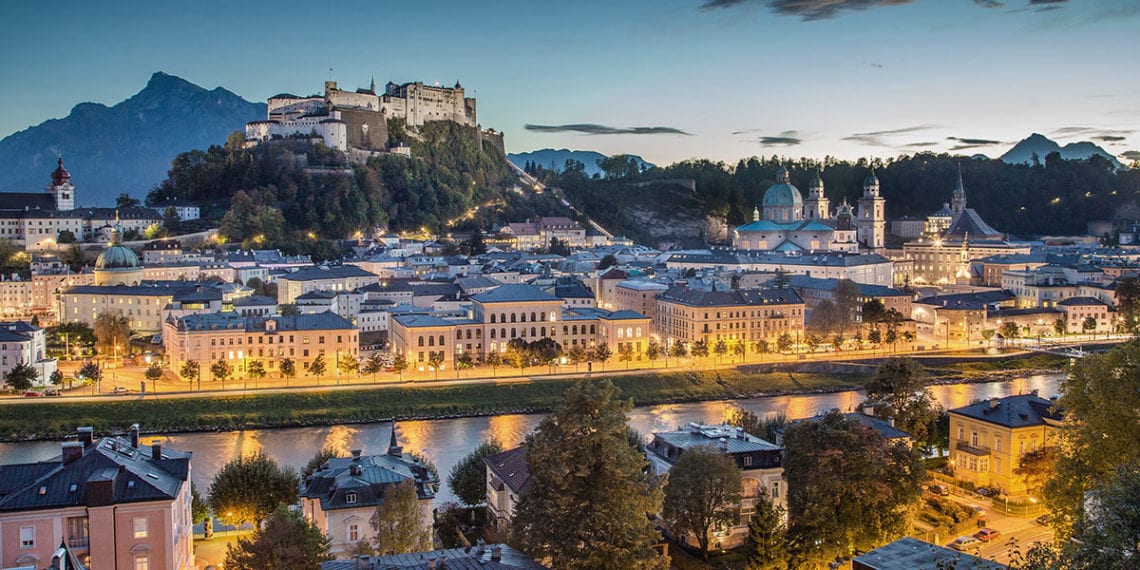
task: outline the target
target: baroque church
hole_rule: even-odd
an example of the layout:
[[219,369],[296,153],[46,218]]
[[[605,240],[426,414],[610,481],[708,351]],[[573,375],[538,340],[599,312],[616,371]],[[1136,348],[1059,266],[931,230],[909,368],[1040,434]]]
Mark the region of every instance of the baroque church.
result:
[[825,196],[823,182],[818,171],[811,179],[807,201],[791,182],[787,169],[781,167],[777,174],[777,180],[764,194],[761,206],[754,210],[752,222],[738,227],[733,232],[733,247],[743,250],[785,252],[790,255],[795,253],[830,252],[856,253],[881,250],[885,244],[885,199],[881,196],[877,177],[872,173],[865,179],[863,195],[854,208],[845,201],[832,212],[829,199]]

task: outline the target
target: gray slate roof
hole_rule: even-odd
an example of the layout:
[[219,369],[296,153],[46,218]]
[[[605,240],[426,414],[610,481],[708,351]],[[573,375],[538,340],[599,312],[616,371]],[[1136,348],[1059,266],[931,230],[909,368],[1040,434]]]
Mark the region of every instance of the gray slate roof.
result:
[[530,481],[530,474],[526,459],[526,449],[523,445],[515,448],[483,458],[484,464],[517,495],[525,493]]
[[319,266],[302,268],[294,272],[283,275],[279,279],[291,281],[308,281],[330,279],[339,279],[355,277],[369,277],[379,279],[377,275],[353,265],[338,265],[336,266]]
[[801,304],[802,300],[798,293],[791,289],[706,290],[690,288],[684,285],[673,287],[659,295],[656,299],[696,307],[751,306]]
[[905,537],[856,557],[853,561],[852,568],[869,568],[875,570],[915,570],[939,568],[956,568],[960,570],[1004,570],[1006,566],[994,562],[908,537]]
[[61,456],[39,463],[0,466],[0,512],[7,512],[62,508],[88,504],[87,489],[89,483],[111,480],[113,504],[164,500],[172,500],[176,498],[182,485],[187,482],[191,454],[163,447],[161,460],[152,460],[152,450],[149,446],[131,447],[129,438],[110,437],[95,441],[82,449],[82,456],[65,465]]
[[[430,567],[443,568],[450,570],[545,570],[546,567],[506,545],[484,545],[463,549],[452,549],[374,557],[370,557],[361,564],[353,560],[339,560],[323,562],[320,570],[426,570]],[[493,548],[498,548],[501,555],[500,561],[492,561]]]
[[522,284],[505,284],[473,296],[472,299],[481,303],[548,301],[559,301],[560,299],[535,286]]
[[1059,410],[1053,410],[1054,402],[1040,397],[1035,394],[1026,394],[1007,397],[995,400],[989,400],[950,410],[950,412],[974,419],[1006,427],[1015,428],[1043,425],[1047,423],[1056,424],[1063,420],[1063,413]]

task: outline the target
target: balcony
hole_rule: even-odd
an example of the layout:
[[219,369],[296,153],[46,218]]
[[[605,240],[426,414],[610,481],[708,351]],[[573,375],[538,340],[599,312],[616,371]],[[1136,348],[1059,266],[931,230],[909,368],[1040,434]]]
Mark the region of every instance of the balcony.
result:
[[955,447],[958,451],[962,451],[977,456],[989,456],[991,453],[990,448],[986,447],[971,446],[965,439],[957,442]]
[[89,537],[85,536],[80,537],[69,537],[67,540],[67,544],[69,548],[73,548],[77,549],[89,547]]

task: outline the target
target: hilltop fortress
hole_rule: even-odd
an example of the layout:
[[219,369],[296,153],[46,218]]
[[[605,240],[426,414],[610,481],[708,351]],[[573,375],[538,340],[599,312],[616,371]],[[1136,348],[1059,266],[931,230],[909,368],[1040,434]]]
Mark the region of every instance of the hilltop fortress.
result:
[[388,119],[400,119],[407,128],[416,129],[431,121],[450,121],[464,126],[475,127],[480,137],[489,137],[502,150],[502,134],[492,130],[483,131],[476,121],[476,99],[466,96],[463,86],[457,81],[454,87],[431,86],[416,82],[399,85],[389,81],[382,93],[377,93],[374,81],[369,88],[350,91],[340,89],[335,81],[326,81],[324,95],[302,97],[285,93],[268,98],[267,120],[247,123],[245,133],[246,142],[255,144],[276,138],[312,136],[320,139],[327,146],[357,156],[366,156],[375,153],[411,154],[407,146],[390,145]]

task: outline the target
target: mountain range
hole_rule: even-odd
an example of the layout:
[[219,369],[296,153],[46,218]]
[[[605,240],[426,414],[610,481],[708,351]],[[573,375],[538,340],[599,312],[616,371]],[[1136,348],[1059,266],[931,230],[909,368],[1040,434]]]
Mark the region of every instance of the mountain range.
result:
[[250,102],[221,87],[208,90],[173,75],[156,71],[140,92],[112,106],[88,102],[77,104],[66,118],[48,120],[0,139],[0,163],[7,166],[0,170],[0,192],[34,192],[44,188],[55,165],[60,153],[76,187],[77,206],[111,206],[118,194],[126,192],[139,199],[165,178],[171,161],[178,153],[224,143],[230,133],[244,128],[245,123],[266,117],[266,104]]
[[1086,141],[1069,143],[1063,146],[1041,134],[1034,133],[1021,141],[1000,157],[1001,161],[1011,164],[1033,164],[1035,154],[1039,163],[1044,163],[1046,156],[1052,152],[1059,152],[1062,159],[1069,160],[1085,160],[1094,155],[1101,155],[1119,169],[1125,167],[1116,157],[1094,143]]
[[[596,174],[605,175],[596,162],[607,157],[603,154],[595,151],[545,148],[521,153],[511,153],[507,155],[507,159],[519,168],[524,168],[527,162],[534,162],[538,165],[549,170],[558,171],[562,170],[567,160],[574,160],[582,163],[585,167],[585,173],[590,176]],[[656,165],[647,162],[637,155],[626,155],[635,159],[647,168],[652,168]]]

